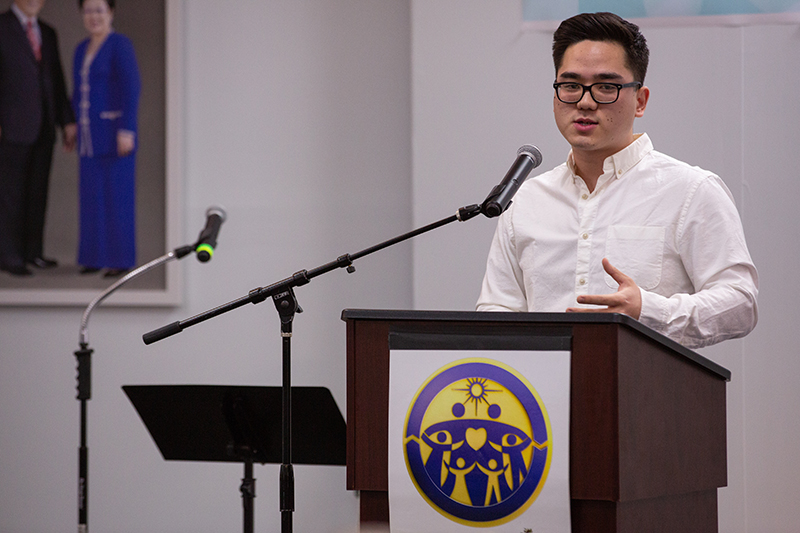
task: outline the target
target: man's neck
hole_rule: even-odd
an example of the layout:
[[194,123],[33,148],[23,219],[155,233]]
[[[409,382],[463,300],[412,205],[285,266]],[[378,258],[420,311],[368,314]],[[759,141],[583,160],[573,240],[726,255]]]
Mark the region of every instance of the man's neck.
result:
[[605,151],[583,150],[573,147],[572,152],[572,157],[575,174],[579,176],[585,183],[590,192],[593,192],[600,177],[604,172],[604,164],[606,159],[619,153],[627,148],[640,137],[640,134],[632,135],[630,141],[622,147],[615,151]]
[[606,157],[589,156],[573,150],[573,159],[574,171],[585,183],[590,193],[594,191],[599,178],[603,173],[603,168]]

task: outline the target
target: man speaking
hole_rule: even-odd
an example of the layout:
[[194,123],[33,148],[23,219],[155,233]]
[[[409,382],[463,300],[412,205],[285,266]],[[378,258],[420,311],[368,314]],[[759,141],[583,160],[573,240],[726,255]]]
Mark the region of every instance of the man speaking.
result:
[[523,184],[509,207],[500,217],[488,257],[486,271],[477,305],[478,311],[611,312],[624,313],[687,347],[695,348],[746,335],[757,324],[757,274],[746,245],[741,221],[729,190],[718,176],[655,151],[649,136],[632,132],[635,118],[643,116],[651,90],[644,84],[649,56],[647,42],[637,26],[611,13],[580,14],[562,22],[554,35],[553,54],[556,75],[553,98],[556,125],[572,148],[565,163]]

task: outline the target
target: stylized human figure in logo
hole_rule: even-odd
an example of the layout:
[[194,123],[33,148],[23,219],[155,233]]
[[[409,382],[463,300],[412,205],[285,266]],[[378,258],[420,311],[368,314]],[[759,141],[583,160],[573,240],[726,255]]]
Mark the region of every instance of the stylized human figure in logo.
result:
[[504,455],[508,455],[510,463],[509,467],[511,479],[510,483],[512,490],[516,490],[522,482],[528,473],[528,469],[524,459],[522,453],[531,443],[529,438],[520,439],[517,435],[511,433],[504,436],[503,451]]
[[455,478],[449,470],[450,457],[453,446],[453,442],[452,437],[448,431],[444,430],[440,431],[433,431],[430,436],[426,433],[422,433],[422,439],[432,450],[425,464],[425,468],[428,475],[445,493],[450,494],[453,489]]
[[449,469],[453,474],[455,478],[454,488],[450,494],[452,499],[468,505],[473,505],[470,488],[466,478],[475,468],[477,463],[474,462],[468,466],[464,458],[458,458],[450,465]]
[[488,477],[488,481],[485,500],[483,505],[488,507],[492,502],[492,497],[496,497],[494,503],[500,502],[502,499],[499,480],[502,475],[506,472],[507,467],[498,466],[497,461],[493,459],[490,459],[487,464],[488,468],[484,468],[481,464],[477,464],[478,468]]

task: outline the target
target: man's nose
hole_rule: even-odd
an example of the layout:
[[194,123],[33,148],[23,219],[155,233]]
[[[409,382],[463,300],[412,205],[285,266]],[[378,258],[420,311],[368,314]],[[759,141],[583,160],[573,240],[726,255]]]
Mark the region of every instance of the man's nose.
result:
[[585,109],[595,109],[598,105],[593,98],[591,94],[591,91],[587,89],[581,98],[577,103],[578,108]]

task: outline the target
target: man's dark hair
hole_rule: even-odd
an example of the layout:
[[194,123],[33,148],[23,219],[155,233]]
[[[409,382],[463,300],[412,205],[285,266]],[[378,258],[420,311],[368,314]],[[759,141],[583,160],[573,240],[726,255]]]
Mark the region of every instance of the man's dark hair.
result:
[[616,14],[605,12],[598,13],[583,13],[564,20],[554,34],[553,45],[553,59],[557,75],[567,48],[572,45],[585,40],[594,41],[607,41],[620,44],[626,52],[627,66],[633,73],[636,81],[644,83],[649,59],[649,51],[645,38],[641,33],[638,26],[623,19]]

